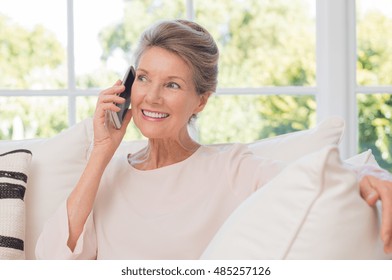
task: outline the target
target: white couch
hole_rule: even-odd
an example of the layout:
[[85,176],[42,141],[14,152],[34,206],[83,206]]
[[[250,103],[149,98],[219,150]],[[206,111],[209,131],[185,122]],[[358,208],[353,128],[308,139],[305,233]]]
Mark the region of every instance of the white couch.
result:
[[[247,144],[256,154],[286,161],[291,163],[282,173],[248,199],[236,210],[222,227],[203,254],[202,259],[392,259],[391,255],[384,254],[379,233],[380,214],[377,207],[369,207],[360,197],[356,180],[352,172],[344,167],[339,155],[338,145],[343,135],[344,123],[340,118],[334,117],[322,122],[312,129],[271,138]],[[25,208],[25,218],[9,214],[0,214],[0,236],[6,234],[1,232],[1,228],[8,227],[7,235],[12,235],[12,228],[19,227],[19,237],[24,240],[24,250],[18,254],[1,253],[2,248],[0,245],[0,258],[20,258],[35,259],[34,252],[36,241],[45,222],[67,196],[79,178],[86,163],[93,134],[91,119],[87,119],[50,139],[35,139],[16,141],[0,141],[0,154],[17,149],[29,149],[32,153],[32,159],[11,159],[11,161],[25,161],[24,167],[15,163],[12,168],[23,168],[28,175],[24,204],[20,203],[13,208]],[[360,165],[368,163],[377,164],[370,150],[346,160],[349,164]],[[145,145],[145,141],[123,142],[117,152],[124,154],[137,151]],[[10,163],[5,164],[5,156],[0,156],[0,170]],[[4,208],[4,199],[0,199],[0,210]],[[26,229],[21,234],[20,227]]]

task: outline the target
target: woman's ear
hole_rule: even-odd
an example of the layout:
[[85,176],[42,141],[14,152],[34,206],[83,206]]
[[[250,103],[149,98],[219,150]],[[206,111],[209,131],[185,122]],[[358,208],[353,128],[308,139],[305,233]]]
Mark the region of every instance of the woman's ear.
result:
[[207,103],[209,98],[212,94],[212,92],[206,92],[204,93],[199,95],[200,100],[199,104],[196,109],[194,113],[195,114],[196,114],[202,111]]

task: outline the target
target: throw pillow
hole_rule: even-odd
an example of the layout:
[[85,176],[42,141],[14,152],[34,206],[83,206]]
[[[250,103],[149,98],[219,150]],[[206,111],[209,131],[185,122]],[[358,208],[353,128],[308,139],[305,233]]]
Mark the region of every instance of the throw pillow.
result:
[[87,119],[53,137],[46,139],[35,139],[12,141],[0,141],[0,153],[13,149],[29,149],[34,155],[31,162],[28,189],[25,196],[26,218],[26,230],[25,249],[26,259],[35,259],[35,245],[38,238],[46,221],[66,198],[74,187],[80,176],[87,162],[87,153],[92,136],[92,124],[91,119]]
[[328,145],[334,144],[338,145],[342,138],[345,126],[343,118],[337,117],[330,117],[318,123],[315,127],[310,129],[289,133],[256,141],[248,144],[249,148],[256,154],[263,157],[282,161],[291,162],[307,154],[318,151],[320,149]]
[[204,253],[201,259],[386,259],[391,257],[384,254],[379,232],[379,218],[376,207],[369,207],[360,196],[357,181],[353,171],[345,167],[341,161],[337,146],[328,146],[320,151],[304,156],[287,167],[275,178],[240,205],[228,219],[213,239]]
[[25,212],[24,199],[28,176],[28,170],[32,155],[30,150],[14,150],[6,153],[0,154],[0,259],[24,259],[25,257],[24,249],[25,231]]

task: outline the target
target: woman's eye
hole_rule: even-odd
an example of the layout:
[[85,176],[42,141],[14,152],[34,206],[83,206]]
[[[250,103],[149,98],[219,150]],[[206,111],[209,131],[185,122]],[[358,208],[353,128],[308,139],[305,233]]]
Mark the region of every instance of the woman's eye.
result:
[[138,81],[142,81],[143,82],[147,81],[147,77],[144,75],[138,75],[137,78]]
[[169,82],[167,85],[167,87],[174,89],[179,89],[180,87],[177,83],[173,82]]

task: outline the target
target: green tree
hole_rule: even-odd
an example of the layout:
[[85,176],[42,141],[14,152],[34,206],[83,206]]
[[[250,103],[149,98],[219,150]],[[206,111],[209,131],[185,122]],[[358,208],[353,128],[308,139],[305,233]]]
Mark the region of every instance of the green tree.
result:
[[[40,88],[59,88],[64,87],[65,82],[64,75],[59,75],[60,69],[65,59],[65,52],[61,45],[53,34],[43,27],[39,25],[30,30],[16,24],[6,17],[0,14],[0,87],[7,89],[30,89],[39,85]],[[11,139],[13,135],[22,133],[21,137],[45,137],[54,135],[67,126],[67,112],[65,98],[56,97],[52,98],[40,97],[0,97],[0,104],[1,121],[0,128],[0,139]],[[55,74],[51,79],[45,79],[45,73],[49,71]],[[14,131],[18,127],[18,132]]]
[[[314,23],[303,1],[268,0],[264,1],[213,1],[201,0],[196,2],[196,19],[210,31],[218,43],[221,53],[219,87],[297,86],[315,85],[315,48]],[[234,96],[218,97],[214,107],[210,107],[200,116],[200,129],[201,139],[207,142],[224,142],[243,141],[247,142],[284,133],[305,129],[314,124],[315,120],[315,102],[313,97],[305,96],[296,96],[271,95],[267,96]]]
[[[361,85],[388,85],[392,84],[392,66],[389,62],[392,58],[392,19],[387,17],[380,12],[369,12],[359,19],[358,24],[358,49],[357,72],[357,82]],[[381,93],[368,95],[364,94],[359,94],[357,98],[358,102],[359,132],[359,151],[371,149],[377,160],[385,169],[392,170],[392,140],[391,136],[392,120],[392,99],[390,94],[385,94]]]
[[383,167],[389,170],[392,170],[392,160],[391,156],[392,152],[392,130],[391,132],[392,124],[391,120],[392,112],[392,99],[390,94],[375,94],[369,95],[361,94],[358,95],[359,111],[359,134],[360,142],[359,149],[363,151],[371,149],[378,163]]
[[133,59],[132,55],[138,42],[137,41],[142,31],[150,25],[158,20],[176,18],[185,18],[185,1],[181,0],[164,1],[156,0],[124,0],[125,4],[123,21],[108,26],[101,31],[99,36],[103,51],[102,58],[104,61],[116,51],[122,52],[124,58],[128,63],[132,63]]
[[304,5],[304,1],[294,0],[289,2],[282,0],[274,0],[222,1],[197,0],[196,5],[196,20],[210,31],[218,43],[221,51],[220,66],[220,78],[219,83],[221,87],[236,87],[241,86],[248,87],[267,86],[298,85],[304,86],[315,84],[315,24],[308,12],[308,8]]
[[54,35],[49,31],[40,25],[35,26],[31,31],[13,22],[8,18],[0,14],[0,74],[0,87],[10,89],[22,89],[31,88],[34,83],[38,83],[42,86],[49,88],[60,88],[65,86],[65,79],[53,79],[50,81],[42,79],[37,81],[39,75],[43,75],[44,71],[48,69],[52,71],[62,65],[65,59],[65,51]]

